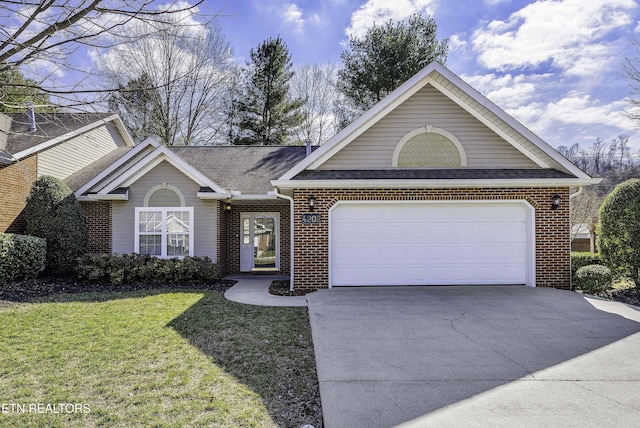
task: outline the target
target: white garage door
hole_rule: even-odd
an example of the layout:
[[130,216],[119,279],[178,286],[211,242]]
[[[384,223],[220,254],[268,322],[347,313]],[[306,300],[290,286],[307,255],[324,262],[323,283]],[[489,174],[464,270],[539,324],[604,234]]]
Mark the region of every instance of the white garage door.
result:
[[341,202],[334,206],[330,213],[330,278],[332,286],[381,285],[533,284],[532,209],[527,203],[491,201],[466,203],[408,202]]

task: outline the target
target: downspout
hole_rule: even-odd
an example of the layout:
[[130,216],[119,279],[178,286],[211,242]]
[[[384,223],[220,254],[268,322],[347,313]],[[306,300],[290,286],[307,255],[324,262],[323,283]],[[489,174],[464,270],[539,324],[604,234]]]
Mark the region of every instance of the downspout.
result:
[[294,202],[293,197],[285,195],[280,193],[278,188],[274,186],[274,193],[276,197],[288,200],[290,203],[290,291],[294,291]]
[[581,185],[578,189],[578,191],[574,193],[569,195],[570,200],[571,199],[583,193],[584,187],[582,186]]

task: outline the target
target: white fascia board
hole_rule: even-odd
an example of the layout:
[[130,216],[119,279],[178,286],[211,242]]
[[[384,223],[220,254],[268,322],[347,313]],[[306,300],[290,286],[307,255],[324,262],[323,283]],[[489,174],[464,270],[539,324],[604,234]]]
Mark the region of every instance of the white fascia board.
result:
[[119,115],[115,114],[108,117],[91,123],[80,128],[62,135],[30,148],[17,153],[14,156],[17,160],[48,148],[52,146],[85,133],[116,119],[119,119]]
[[113,200],[118,201],[127,201],[128,199],[128,189],[125,194],[94,194],[86,195],[87,200],[93,201],[98,200],[104,200],[109,201]]
[[161,144],[150,138],[148,138],[126,153],[115,162],[105,169],[74,192],[76,197],[80,197],[115,171],[148,147],[152,145],[155,149]]
[[233,192],[224,194],[209,192],[198,192],[197,195],[198,198],[208,200],[227,200],[231,201],[248,200],[274,200],[278,199],[276,195],[271,193],[263,194],[240,194],[242,195],[233,194]]
[[598,184],[603,179],[597,178],[586,179],[576,178],[574,179],[513,179],[497,180],[493,179],[429,180],[399,180],[395,179],[379,180],[275,180],[270,183],[276,188],[300,189],[331,188],[364,188],[368,189],[411,188],[473,188],[496,187],[574,187]]
[[206,200],[226,200],[231,198],[231,194],[227,193],[202,192],[197,192],[196,195],[199,199]]
[[126,126],[123,122],[119,115],[116,115],[114,119],[113,120],[116,127],[120,133],[126,146],[134,147],[135,143],[128,130]]
[[209,187],[217,193],[221,193],[226,194],[227,192],[169,150],[164,146],[160,145],[153,151],[139,162],[97,193],[102,195],[110,192],[119,187],[128,187],[160,163],[165,160],[202,187]]
[[234,195],[230,198],[233,200],[273,200],[278,199],[276,195],[274,194],[244,194],[240,195]]

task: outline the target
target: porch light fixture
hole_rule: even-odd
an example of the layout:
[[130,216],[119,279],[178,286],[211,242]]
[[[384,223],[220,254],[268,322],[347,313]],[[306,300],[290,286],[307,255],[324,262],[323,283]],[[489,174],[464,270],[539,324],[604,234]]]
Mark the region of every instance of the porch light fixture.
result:
[[228,212],[228,210],[229,212],[232,208],[231,204],[227,203],[226,205],[225,203],[224,210]]
[[558,209],[558,208],[560,204],[561,198],[558,194],[554,194],[551,199],[552,200],[551,209],[554,210]]
[[315,206],[316,202],[316,200],[314,196],[312,194],[310,197],[309,195],[308,201],[309,209],[310,211],[314,211]]

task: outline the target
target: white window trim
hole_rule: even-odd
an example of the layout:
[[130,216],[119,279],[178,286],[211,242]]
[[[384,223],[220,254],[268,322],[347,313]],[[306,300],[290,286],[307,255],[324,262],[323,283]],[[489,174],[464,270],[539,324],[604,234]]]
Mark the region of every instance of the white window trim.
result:
[[176,193],[180,200],[180,207],[185,207],[185,198],[182,192],[176,187],[165,182],[161,184],[155,186],[149,190],[145,196],[144,201],[144,207],[148,207],[148,204],[151,197],[157,190],[166,189],[170,190]]
[[182,258],[185,256],[167,256],[167,241],[168,237],[167,226],[167,212],[172,211],[188,211],[189,215],[189,219],[190,229],[188,234],[189,238],[189,256],[194,256],[194,211],[193,207],[135,207],[135,229],[134,252],[139,254],[140,250],[140,236],[146,234],[139,231],[140,212],[161,211],[162,213],[161,249],[161,255],[153,255],[154,257],[165,258]]
[[467,167],[467,157],[464,148],[458,139],[452,134],[446,130],[428,125],[414,130],[404,136],[395,147],[392,159],[392,167],[398,167],[399,156],[405,144],[411,140],[415,136],[426,133],[432,133],[441,135],[450,140],[455,146],[459,152],[461,167]]

